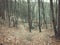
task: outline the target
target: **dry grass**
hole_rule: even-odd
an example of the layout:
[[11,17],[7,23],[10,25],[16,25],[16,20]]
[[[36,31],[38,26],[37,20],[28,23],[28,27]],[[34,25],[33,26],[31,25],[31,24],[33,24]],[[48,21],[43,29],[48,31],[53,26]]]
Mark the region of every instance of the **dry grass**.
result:
[[[28,28],[24,28],[23,24],[22,26],[20,26],[20,28],[16,29],[16,28],[9,28],[5,26],[0,26],[0,43],[2,43],[3,45],[55,45],[55,41],[54,44],[52,42],[54,41],[51,41],[51,38],[48,37],[51,35],[51,36],[54,35],[53,31],[51,30],[48,31],[48,30],[45,29],[41,29],[44,30],[41,33],[38,32],[38,30],[34,30],[31,33],[27,31],[28,30]],[[51,44],[52,43],[52,44]]]

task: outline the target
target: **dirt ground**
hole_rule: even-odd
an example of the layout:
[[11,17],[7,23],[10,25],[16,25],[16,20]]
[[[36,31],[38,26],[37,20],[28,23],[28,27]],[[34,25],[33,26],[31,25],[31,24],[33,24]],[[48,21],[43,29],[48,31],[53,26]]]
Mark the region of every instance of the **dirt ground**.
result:
[[28,30],[28,28],[24,28],[23,26],[19,26],[21,27],[16,29],[17,28],[10,28],[6,26],[0,26],[0,45],[2,44],[3,45],[60,45],[60,41],[56,41],[56,39],[52,36],[54,36],[54,32],[53,29],[42,29],[42,32],[39,33],[38,29],[34,30],[32,30],[31,34]]

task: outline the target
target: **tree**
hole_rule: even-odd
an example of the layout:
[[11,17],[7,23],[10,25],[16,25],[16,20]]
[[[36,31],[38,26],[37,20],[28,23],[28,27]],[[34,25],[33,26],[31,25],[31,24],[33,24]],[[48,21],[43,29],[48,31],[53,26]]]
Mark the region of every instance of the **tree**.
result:
[[40,0],[38,0],[38,5],[39,17],[39,32],[41,32],[41,27],[40,18],[41,20],[40,15]]
[[5,1],[7,0],[0,0],[0,17],[3,19],[5,19],[4,10],[5,12]]
[[8,14],[9,26],[10,28],[10,11],[11,13],[10,6],[10,1],[6,1],[8,2],[8,3],[7,7],[8,5],[7,11],[8,9]]
[[58,13],[57,9],[58,5],[57,7],[57,0],[56,1],[56,12],[55,10],[56,14],[56,26],[57,24],[57,16],[58,14],[57,11]]
[[44,4],[44,0],[41,1],[43,10],[43,17],[44,23],[46,26],[46,30],[47,28],[46,20],[45,16],[46,18],[45,13]]
[[15,13],[13,20],[13,27],[17,27],[17,21],[16,10],[16,2],[17,4],[16,0],[15,0],[15,4],[13,5],[15,5],[14,10],[14,15]]
[[29,29],[30,33],[31,31],[32,24],[31,15],[31,9],[30,0],[27,0],[28,4],[28,17]]
[[52,18],[53,26],[55,34],[56,35],[57,34],[56,25],[55,21],[54,18],[55,20],[54,15],[53,4],[53,0],[50,0],[50,4],[51,12]]
[[56,36],[57,34],[56,38],[59,39],[60,39],[60,0],[59,1],[59,5],[58,16],[58,26],[57,33]]

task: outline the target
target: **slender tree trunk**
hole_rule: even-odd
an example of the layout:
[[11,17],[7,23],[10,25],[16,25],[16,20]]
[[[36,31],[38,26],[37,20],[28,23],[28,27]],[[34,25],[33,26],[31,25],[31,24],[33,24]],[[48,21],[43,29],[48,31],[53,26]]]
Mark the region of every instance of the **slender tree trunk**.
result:
[[44,9],[45,11],[44,6],[44,0],[42,0],[42,2],[43,14],[44,23],[46,27],[47,30],[47,25],[45,17],[45,13]]
[[57,36],[56,35],[57,39],[60,39],[60,0],[59,1],[59,8],[58,12],[59,10],[58,17],[58,25]]
[[7,0],[8,4],[8,14],[9,26],[10,28],[10,2],[8,1]]
[[17,27],[16,21],[17,23],[16,18],[17,20],[16,11],[16,0],[15,0],[14,7],[15,5],[14,9],[14,13],[13,17],[14,15],[13,20],[13,27]]
[[55,36],[57,32],[56,29],[56,24],[54,19],[54,15],[53,4],[53,0],[50,0],[50,4],[51,12],[52,18],[53,26],[55,34]]
[[[17,28],[18,16],[16,14],[15,20],[15,25]],[[17,3],[17,0],[15,0],[15,4],[16,2],[15,7]],[[15,10],[15,14],[17,13]],[[17,7],[16,6],[16,8],[17,8]]]
[[7,1],[5,0],[5,20],[6,22],[6,18],[7,14],[6,11],[7,6],[6,5]]
[[31,9],[30,0],[27,0],[28,4],[28,17],[29,29],[30,33],[31,31],[32,24],[31,17]]
[[38,0],[38,5],[39,17],[39,32],[41,32],[41,28],[40,17],[40,0]]
[[[58,11],[57,8],[57,0],[56,1],[56,12],[55,10],[56,14],[56,26],[57,26],[57,21],[58,17],[57,19],[58,12],[57,14]],[[57,28],[57,27],[56,27],[56,28]]]

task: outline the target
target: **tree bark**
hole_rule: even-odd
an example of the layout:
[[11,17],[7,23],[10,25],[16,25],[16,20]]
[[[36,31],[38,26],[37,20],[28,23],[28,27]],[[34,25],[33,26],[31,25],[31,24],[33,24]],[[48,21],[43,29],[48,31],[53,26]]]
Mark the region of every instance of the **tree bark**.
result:
[[54,19],[54,15],[53,4],[53,0],[50,0],[50,4],[51,12],[52,18],[53,26],[55,34],[56,36],[57,32],[56,27],[56,23]]
[[38,0],[38,5],[39,17],[39,32],[41,32],[41,28],[40,17],[40,0]]
[[60,39],[60,0],[59,1],[59,5],[58,16],[58,25],[57,36],[56,35],[57,39]]
[[31,9],[30,0],[27,0],[28,4],[28,17],[29,29],[30,33],[31,31],[32,24],[31,13]]
[[8,1],[7,0],[8,4],[8,14],[9,26],[10,28],[10,2]]
[[42,0],[42,2],[43,14],[44,23],[46,27],[47,30],[47,25],[45,17],[45,13],[44,9],[45,11],[44,6],[44,0]]

